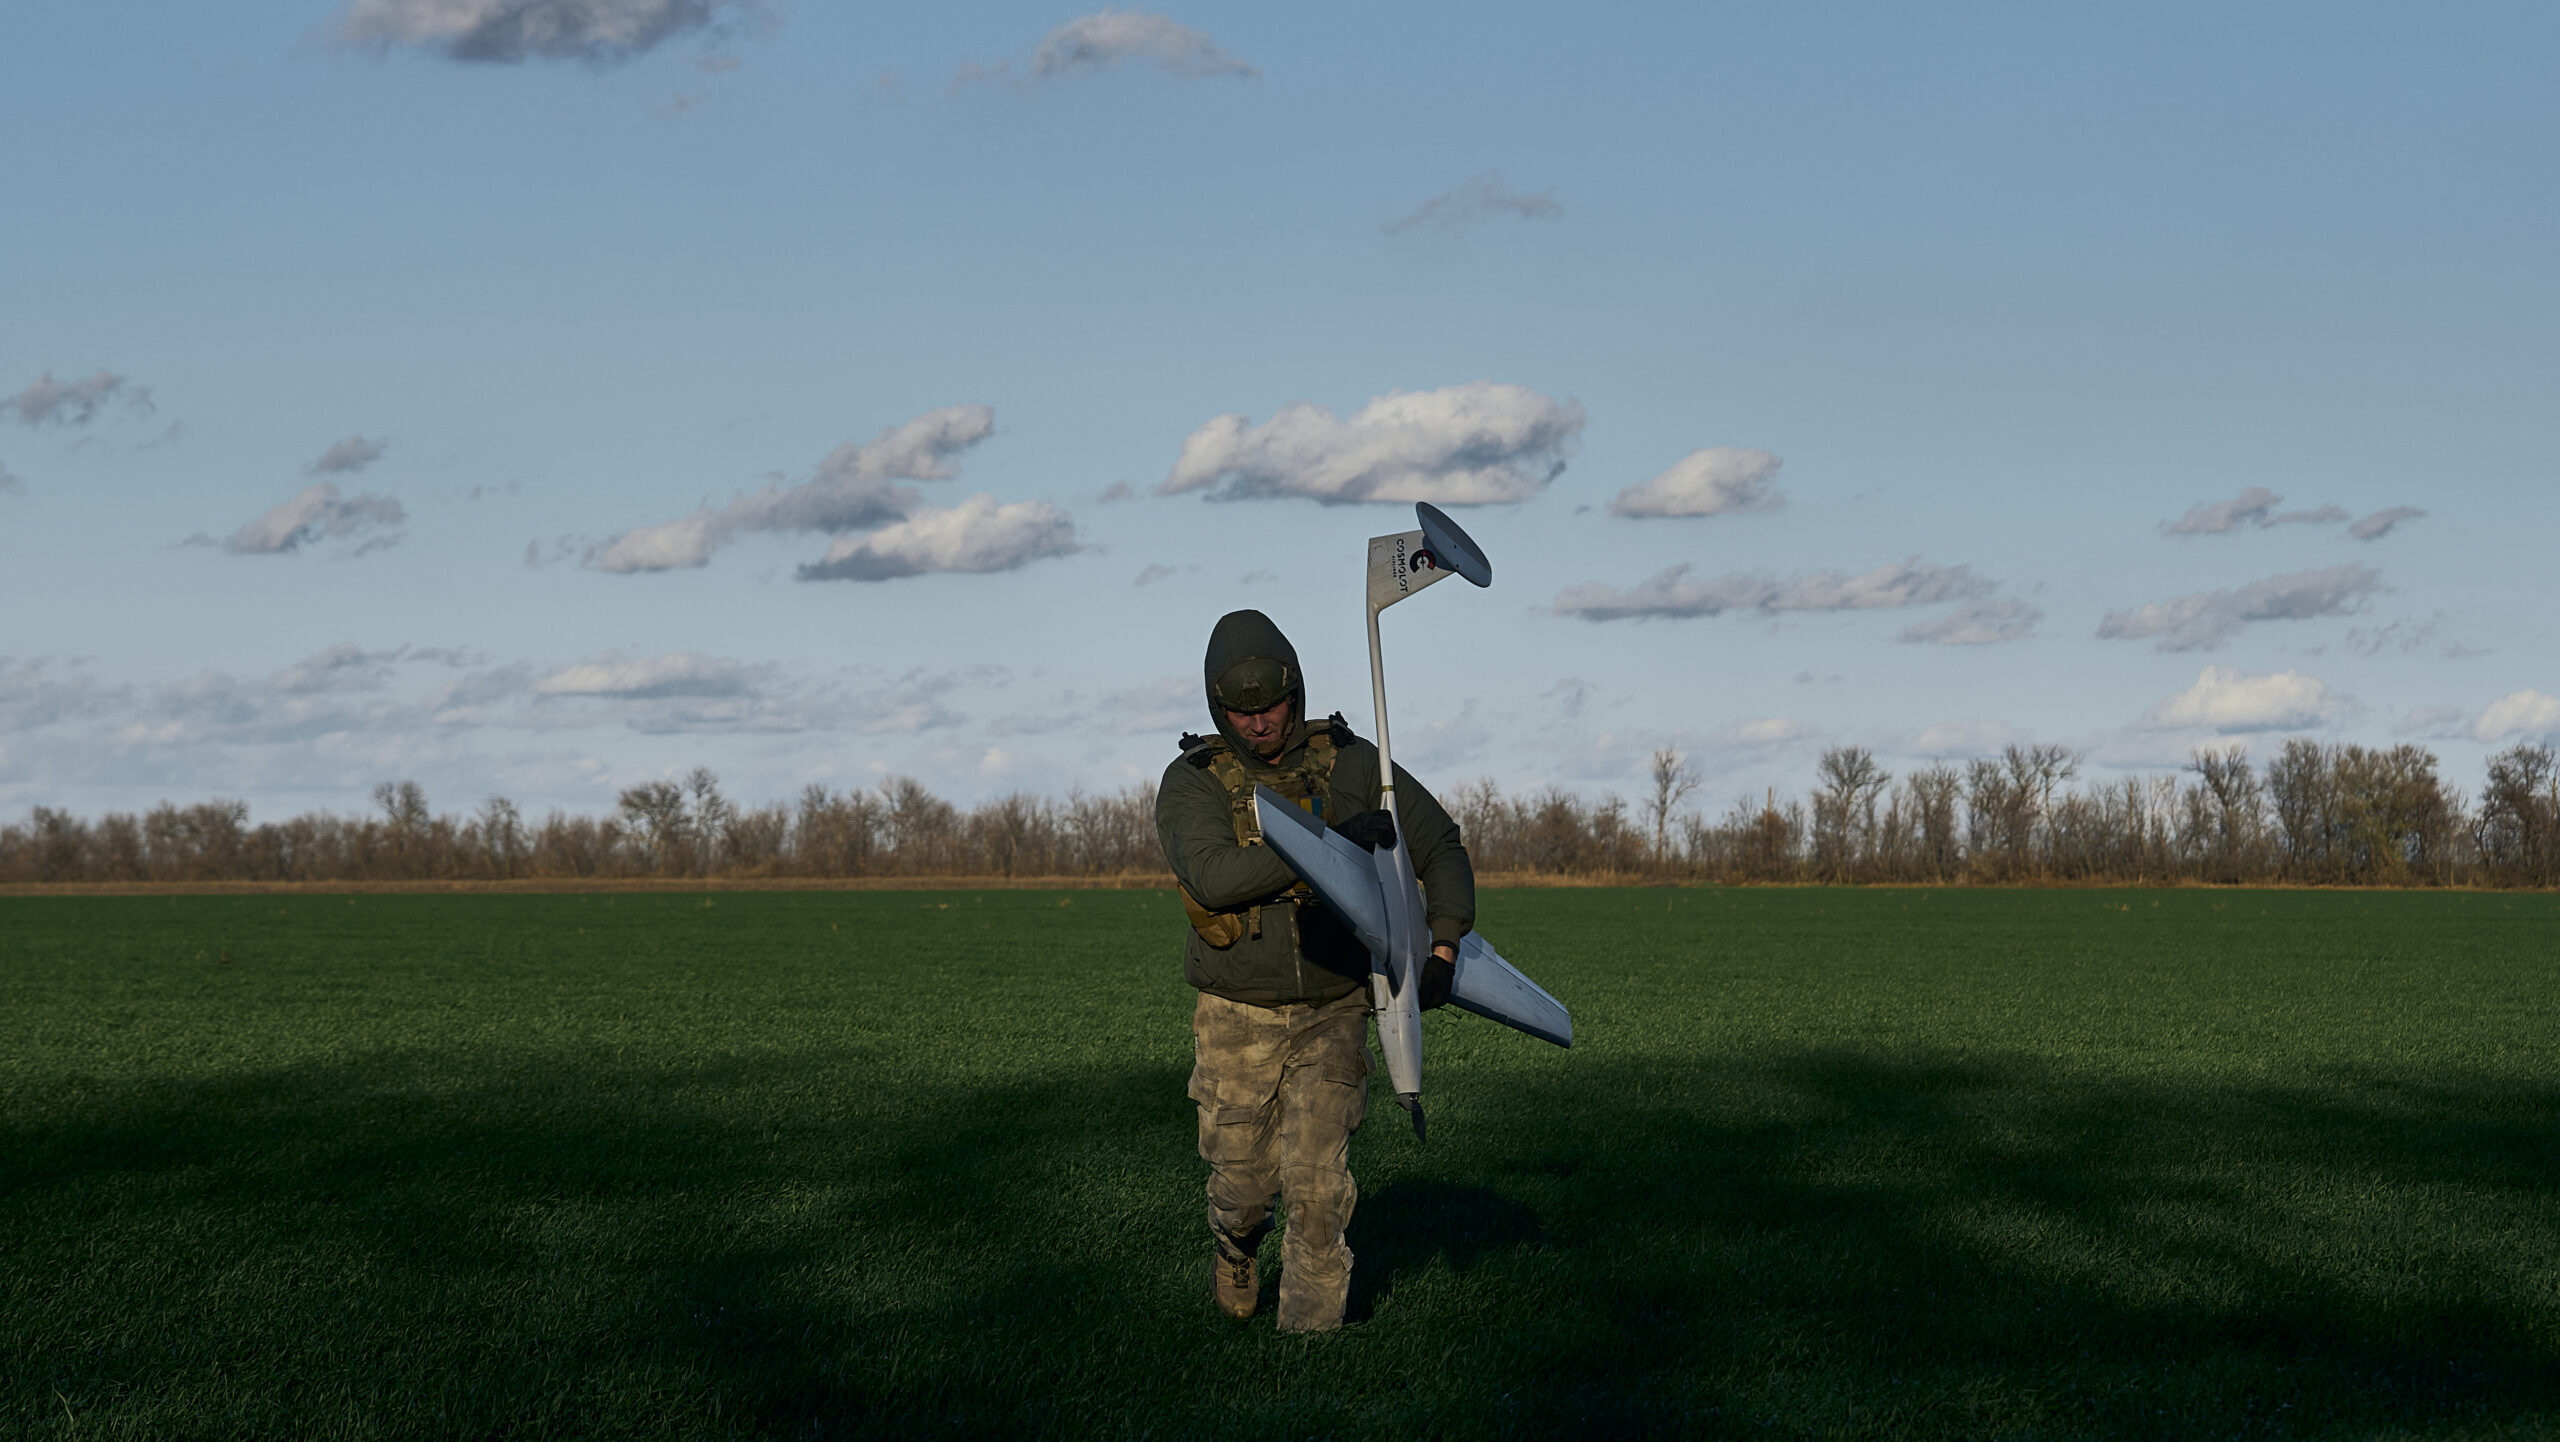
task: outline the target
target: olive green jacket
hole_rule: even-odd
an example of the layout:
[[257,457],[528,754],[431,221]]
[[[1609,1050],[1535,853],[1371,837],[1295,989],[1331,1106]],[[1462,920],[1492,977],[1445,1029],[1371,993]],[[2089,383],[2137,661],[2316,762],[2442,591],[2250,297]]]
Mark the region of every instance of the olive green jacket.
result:
[[[1260,930],[1221,950],[1194,931],[1186,931],[1185,976],[1191,985],[1230,1000],[1261,1005],[1327,1002],[1364,986],[1371,966],[1369,953],[1321,903],[1287,896],[1298,879],[1271,847],[1238,845],[1227,790],[1209,769],[1186,756],[1169,766],[1157,790],[1156,820],[1168,863],[1193,898],[1212,911],[1261,910]],[[1396,817],[1425,893],[1425,911],[1435,942],[1455,943],[1471,929],[1475,913],[1473,874],[1456,822],[1400,765],[1396,768]],[[1378,750],[1364,739],[1340,746],[1321,814],[1331,823],[1378,807]],[[1300,725],[1276,764],[1266,764],[1247,749],[1235,748],[1254,780],[1272,779],[1296,764],[1306,728]]]
[[[1229,793],[1207,764],[1213,750],[1186,739],[1185,755],[1168,767],[1157,793],[1156,822],[1168,864],[1190,896],[1212,913],[1260,909],[1240,940],[1215,948],[1196,929],[1186,928],[1185,976],[1194,987],[1234,1001],[1263,1005],[1331,1002],[1365,985],[1371,963],[1365,947],[1319,902],[1290,897],[1298,878],[1268,846],[1239,844]],[[1311,731],[1297,654],[1285,635],[1259,610],[1227,613],[1214,627],[1204,659],[1204,693],[1217,734],[1254,782],[1271,782],[1299,769]],[[1425,893],[1425,913],[1435,941],[1454,944],[1471,929],[1475,911],[1473,873],[1456,825],[1437,801],[1400,767],[1396,771],[1396,817]],[[1220,677],[1247,660],[1278,661],[1289,679],[1294,718],[1282,751],[1265,763],[1231,727],[1217,698]],[[1342,728],[1319,817],[1331,825],[1379,806],[1379,752]]]

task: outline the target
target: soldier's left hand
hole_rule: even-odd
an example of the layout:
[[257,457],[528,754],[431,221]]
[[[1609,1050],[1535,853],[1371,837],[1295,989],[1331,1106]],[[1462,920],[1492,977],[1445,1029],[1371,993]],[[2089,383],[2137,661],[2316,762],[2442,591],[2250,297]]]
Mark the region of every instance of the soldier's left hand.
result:
[[1395,820],[1392,813],[1383,808],[1353,815],[1342,820],[1335,828],[1341,835],[1371,851],[1391,850],[1396,844]]

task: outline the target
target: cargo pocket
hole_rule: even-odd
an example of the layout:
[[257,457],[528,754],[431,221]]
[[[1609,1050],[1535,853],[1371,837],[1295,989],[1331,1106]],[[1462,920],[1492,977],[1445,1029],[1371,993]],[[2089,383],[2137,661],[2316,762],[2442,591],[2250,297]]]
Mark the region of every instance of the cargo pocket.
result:
[[1229,1075],[1196,1082],[1195,1098],[1199,1098],[1199,1145],[1202,1156],[1216,1166],[1253,1169],[1267,1163],[1270,1144],[1278,1119],[1270,1088],[1255,1088],[1248,1079]]
[[1367,1081],[1372,1068],[1365,1040],[1359,1045],[1309,1062],[1303,1069],[1299,1092],[1309,1119],[1337,1126],[1345,1135],[1357,1131],[1367,1114]]
[[1201,1108],[1204,1126],[1231,1127],[1251,1124],[1267,1115],[1278,1081],[1277,1075],[1255,1076],[1253,1068],[1233,1069],[1220,1068],[1205,1057],[1196,1058],[1186,1093]]
[[1206,1089],[1220,1125],[1234,1125],[1254,1121],[1268,1112],[1280,1079],[1276,1072],[1257,1076],[1248,1072],[1223,1072],[1212,1076]]
[[1305,1066],[1313,1077],[1355,1087],[1364,1087],[1373,1069],[1368,1047],[1364,1038],[1355,1046],[1311,1060]]

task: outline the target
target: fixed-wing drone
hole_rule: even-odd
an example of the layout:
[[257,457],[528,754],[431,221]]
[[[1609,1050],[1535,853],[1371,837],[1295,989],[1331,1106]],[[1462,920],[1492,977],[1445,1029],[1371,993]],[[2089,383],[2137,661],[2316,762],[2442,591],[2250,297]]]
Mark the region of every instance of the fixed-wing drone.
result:
[[[1417,1139],[1424,1135],[1420,1001],[1422,971],[1432,947],[1422,894],[1400,826],[1393,847],[1373,852],[1333,830],[1267,786],[1255,795],[1262,837],[1371,952],[1373,1006],[1381,1049],[1398,1102],[1410,1113]],[[1419,530],[1373,538],[1368,542],[1367,619],[1381,790],[1378,806],[1393,813],[1394,791],[1379,618],[1385,609],[1454,572],[1480,588],[1491,584],[1491,564],[1469,536],[1436,507],[1418,503]],[[1449,1002],[1563,1048],[1571,1046],[1571,1018],[1567,1009],[1471,932],[1460,943]]]

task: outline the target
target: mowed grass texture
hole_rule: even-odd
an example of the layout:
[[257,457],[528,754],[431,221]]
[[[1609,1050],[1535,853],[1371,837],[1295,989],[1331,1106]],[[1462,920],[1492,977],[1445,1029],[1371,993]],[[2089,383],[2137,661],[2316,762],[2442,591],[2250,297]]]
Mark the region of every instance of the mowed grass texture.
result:
[[1651,890],[1490,892],[1486,932],[1576,1010],[1570,1054],[1452,1013],[1428,1019],[1431,1142],[1418,1147],[1380,1084],[1353,1159],[1362,1186],[1353,1326],[1307,1339],[1211,1311],[1175,900],[1151,892],[8,899],[0,910],[0,1436],[191,1437],[1066,1435],[1389,1438],[1648,1434],[1912,1437],[2541,1436],[2560,1431],[2560,1064],[2554,1056],[2560,897],[2401,893]]

